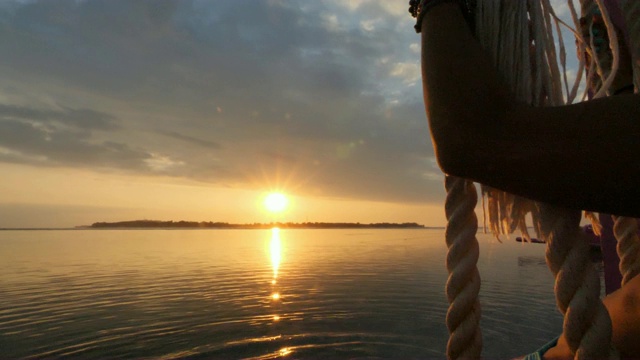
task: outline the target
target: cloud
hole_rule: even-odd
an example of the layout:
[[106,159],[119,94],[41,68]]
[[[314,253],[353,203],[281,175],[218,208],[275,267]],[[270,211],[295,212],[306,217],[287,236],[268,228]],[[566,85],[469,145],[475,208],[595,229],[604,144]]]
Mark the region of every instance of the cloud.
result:
[[220,149],[221,145],[216,142],[205,140],[191,136],[182,134],[175,131],[159,131],[159,133],[165,136],[176,139],[181,140],[185,142],[194,144],[203,147],[211,149]]
[[0,153],[0,159],[11,162],[22,161],[41,166],[70,166],[93,167],[111,167],[134,170],[144,170],[144,160],[150,157],[146,152],[132,147],[126,144],[112,141],[92,141],[89,132],[70,130],[54,126],[43,128],[27,122],[10,120],[1,120],[0,125],[0,146],[6,150]]
[[[432,201],[442,196],[441,184],[426,180],[423,174],[434,170],[425,159],[433,156],[419,86],[415,35],[404,5],[384,1],[334,2],[304,2],[240,0],[182,1],[61,0],[32,2],[0,8],[0,53],[0,75],[7,81],[0,85],[0,99],[9,99],[0,108],[0,161],[26,162],[38,166],[72,166],[82,168],[102,168],[146,174],[153,173],[193,179],[224,186],[259,187],[267,183],[285,182],[302,194],[395,201]],[[48,107],[32,99],[45,99]]]
[[9,119],[18,119],[29,120],[42,123],[48,123],[57,122],[66,125],[82,129],[105,130],[113,130],[119,127],[114,116],[106,113],[89,109],[77,109],[61,106],[57,109],[38,109],[26,106],[21,106],[4,104],[0,104],[0,118]]
[[405,63],[398,63],[394,64],[390,73],[391,76],[400,78],[406,83],[414,83],[419,80],[420,80],[421,76],[420,69],[420,65],[416,63],[409,63],[403,62]]

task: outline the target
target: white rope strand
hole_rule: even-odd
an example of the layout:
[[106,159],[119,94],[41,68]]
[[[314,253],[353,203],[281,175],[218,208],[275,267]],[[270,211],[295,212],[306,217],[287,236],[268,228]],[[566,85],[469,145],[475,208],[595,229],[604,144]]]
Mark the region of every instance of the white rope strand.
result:
[[[584,41],[580,30],[573,30],[575,37],[576,35],[578,49],[576,50],[580,55],[578,59],[578,72],[571,91],[567,96],[567,103],[572,104],[576,99],[580,84],[582,80],[583,74],[585,70],[585,63],[583,54],[585,50]],[[579,24],[578,16],[574,5],[572,0],[568,0],[568,4],[572,19],[575,24]]]
[[[550,0],[478,0],[476,16],[477,27],[476,33],[482,46],[491,56],[496,67],[519,100],[535,106],[560,106],[575,101],[586,68],[585,78],[590,86],[585,92],[583,100],[590,90],[596,97],[607,96],[618,70],[620,53],[617,35],[603,0],[581,0],[582,12],[590,17],[598,7],[609,37],[610,51],[597,52],[592,35],[589,43],[585,42],[575,8],[569,0],[569,8],[574,22],[579,54],[589,53],[589,65],[582,55],[579,60],[579,75],[570,87],[566,74],[566,53],[560,27],[563,23],[554,13]],[[544,204],[535,207],[524,199],[483,186],[482,191],[487,200],[488,226],[495,235],[512,233],[516,227],[526,232],[525,215],[531,211],[536,228],[547,243],[546,261],[556,279],[555,295],[558,308],[564,314],[563,333],[576,359],[617,358],[618,354],[611,346],[612,329],[610,317],[600,298],[600,278],[589,260],[589,246],[580,226],[581,212],[564,209]],[[474,210],[477,203],[477,196],[473,182],[446,176],[445,183],[447,191],[446,212],[448,223],[446,237],[448,248],[447,266],[450,275],[447,284],[447,295],[450,305],[447,315],[447,326],[450,332],[447,354],[449,359],[476,358],[481,355],[482,341],[479,327],[480,315],[480,304],[478,300],[480,281],[477,265],[479,251],[476,237],[477,221]],[[640,265],[636,265],[640,244],[636,236],[634,244],[620,243],[620,251],[625,255],[624,265],[632,276],[640,272]],[[627,5],[640,14],[640,0],[627,0]],[[636,87],[640,82],[640,63],[636,63]],[[640,19],[639,15],[635,35],[640,46]],[[626,224],[623,233],[630,238],[631,231]],[[640,56],[640,47],[632,51]],[[592,34],[593,24],[588,24]]]
[[457,177],[445,176],[445,186],[447,193],[445,208],[446,217],[448,222],[446,230],[446,241],[448,248],[447,261],[446,265],[449,273],[446,289],[447,298],[450,304],[447,315],[446,322],[450,335],[447,347],[447,359],[479,358],[482,350],[482,340],[481,331],[479,326],[481,313],[478,296],[480,288],[480,277],[477,267],[477,263],[479,255],[479,246],[476,237],[478,225],[475,209],[477,202],[477,195],[475,187],[472,182]]
[[595,0],[602,14],[603,19],[607,29],[612,56],[612,61],[611,68],[609,69],[609,74],[606,78],[601,88],[594,96],[594,98],[599,98],[607,95],[612,84],[616,76],[619,66],[620,51],[618,42],[617,33],[609,15],[606,7],[604,4],[603,0]]
[[[636,219],[625,217],[614,217],[614,234],[617,240],[617,251],[620,258],[619,268],[623,277],[622,282],[623,286],[640,272],[640,239],[638,235],[638,223]],[[625,18],[629,43],[629,49],[632,59],[633,77],[636,93],[640,84],[640,1],[627,0],[622,2],[622,11]]]
[[635,218],[623,217],[614,217],[614,233],[618,243],[617,248],[618,255],[620,258],[619,268],[623,277],[622,282],[623,286],[639,273],[640,273],[640,239],[638,236],[638,223]]
[[[563,46],[556,46],[556,33],[559,41],[564,42],[558,31],[559,26],[549,0],[528,0],[528,4],[520,1],[506,0],[480,0],[479,5],[483,12],[478,18],[478,33],[483,47],[490,50],[497,68],[521,101],[527,101],[536,106],[559,106],[565,104],[565,98],[575,91],[575,84],[569,89],[568,82],[561,72],[560,67],[564,67],[565,58]],[[581,211],[570,211],[542,204],[539,212],[531,212],[536,215],[534,221],[548,244],[547,259],[549,266],[556,278],[556,299],[559,309],[565,316],[563,331],[571,349],[577,359],[605,358],[610,356],[611,322],[608,314],[599,297],[600,289],[599,276],[589,261],[588,246],[579,226]],[[513,222],[519,222],[512,217],[514,203],[513,196],[497,193],[489,188],[490,225],[502,232],[511,231]],[[528,68],[512,60],[521,58],[523,47],[518,45],[522,43],[522,27],[528,28],[527,23],[509,20],[520,19],[523,11],[527,15],[531,25],[531,35],[526,35],[534,40],[534,49],[526,48],[528,61],[533,61],[533,68]],[[488,38],[485,34],[500,34],[499,38]],[[521,92],[524,83],[530,93]],[[530,84],[526,86],[526,79],[530,79]]]
[[546,71],[548,71],[550,82],[550,93],[547,94],[551,103],[545,105],[557,105],[564,104],[562,89],[562,82],[558,62],[558,57],[556,52],[554,35],[553,32],[553,24],[551,20],[551,13],[553,10],[549,0],[541,0],[543,7],[542,17],[544,20],[544,31],[542,31],[543,37],[541,46],[544,46],[547,63],[538,65],[543,65],[548,64]]
[[[585,237],[580,228],[581,212],[564,209],[540,203],[542,217],[540,227],[547,244],[546,256],[548,265],[556,279],[555,291],[557,306],[564,315],[563,332],[569,346],[576,359],[588,359],[617,358],[617,352],[611,348],[612,327],[610,318],[606,309],[600,299],[600,286],[599,277],[589,260],[589,246]],[[583,2],[583,14],[593,14],[592,10],[594,5]],[[608,26],[611,22],[605,9],[600,9]],[[609,86],[616,72],[612,72],[603,84]],[[542,0],[546,11],[551,12],[549,0]],[[612,43],[613,52],[617,52],[617,45]],[[600,6],[604,7],[602,0],[596,0]],[[552,74],[556,64],[550,64]],[[599,91],[598,94],[606,94],[606,88],[604,92]],[[545,40],[554,40],[551,36]],[[547,43],[549,48],[553,43]],[[554,73],[553,80],[557,81]],[[551,96],[553,100],[558,96]],[[549,105],[562,105],[560,103]]]
[[557,306],[564,315],[563,332],[569,346],[576,359],[594,359],[615,358],[615,352],[610,348],[612,328],[610,319],[606,309],[599,298],[600,292],[599,276],[589,260],[589,245],[579,226],[581,215],[578,211],[568,210],[540,203],[542,216],[541,223],[542,234],[547,243],[546,261],[556,280],[555,292]]

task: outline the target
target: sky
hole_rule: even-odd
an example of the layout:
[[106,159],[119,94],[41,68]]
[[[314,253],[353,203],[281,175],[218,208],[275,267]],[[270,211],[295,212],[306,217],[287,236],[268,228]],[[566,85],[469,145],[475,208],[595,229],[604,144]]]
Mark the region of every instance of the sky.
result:
[[[140,219],[245,222],[291,221],[416,222],[430,226],[444,226],[444,178],[436,163],[425,116],[420,79],[419,36],[415,34],[406,1],[374,0],[217,0],[213,1],[119,0],[1,0],[0,5],[0,219],[0,227],[69,227],[97,222]],[[289,210],[279,214],[268,213],[261,202],[273,190],[289,195]]]

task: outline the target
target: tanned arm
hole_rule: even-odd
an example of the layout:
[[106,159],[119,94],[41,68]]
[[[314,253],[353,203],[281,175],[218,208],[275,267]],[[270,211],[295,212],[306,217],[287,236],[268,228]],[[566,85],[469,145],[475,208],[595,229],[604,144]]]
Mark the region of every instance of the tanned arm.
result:
[[517,102],[503,83],[477,41],[473,38],[457,5],[446,3],[436,7],[427,13],[422,24],[422,59],[424,98],[433,141],[440,166],[448,174],[466,178],[521,196],[569,208],[640,217],[640,95],[623,95],[566,106],[539,108]]
[[[603,302],[611,317],[612,321],[612,342],[614,346],[621,354],[621,358],[628,359],[637,359],[640,352],[640,325],[640,277],[636,276],[624,286],[613,293],[604,298]],[[557,346],[549,350],[544,356],[544,360],[567,360],[574,359],[564,336],[559,339]]]

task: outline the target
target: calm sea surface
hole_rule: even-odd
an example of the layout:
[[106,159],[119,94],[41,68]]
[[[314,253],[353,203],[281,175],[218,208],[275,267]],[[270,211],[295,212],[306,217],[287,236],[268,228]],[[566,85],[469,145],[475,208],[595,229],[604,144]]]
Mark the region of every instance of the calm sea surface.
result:
[[[446,275],[443,230],[194,230],[77,230],[69,231],[0,231],[0,358],[222,358],[226,359],[247,358],[266,359],[281,358],[443,358],[448,334],[444,322],[447,306],[444,290]],[[552,278],[544,262],[544,246],[534,244],[500,243],[480,233],[481,259],[484,353],[485,358],[507,358],[532,351],[561,332],[561,318],[555,309]]]

